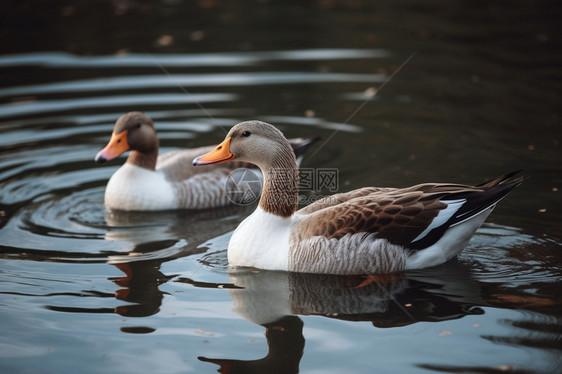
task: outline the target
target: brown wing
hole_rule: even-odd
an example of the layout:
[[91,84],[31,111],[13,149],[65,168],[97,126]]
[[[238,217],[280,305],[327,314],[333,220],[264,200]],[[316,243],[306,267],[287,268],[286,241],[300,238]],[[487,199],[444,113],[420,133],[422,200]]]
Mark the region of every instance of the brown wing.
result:
[[[306,216],[293,231],[293,239],[300,240],[315,236],[323,236],[329,239],[338,239],[349,233],[376,233],[377,238],[385,238],[394,244],[403,245],[412,249],[422,249],[436,242],[448,228],[492,207],[523,181],[524,177],[513,177],[515,173],[511,173],[478,186],[471,186],[455,184],[447,184],[427,183],[403,189],[362,189],[343,195],[350,198],[340,203],[341,197],[336,196],[331,205],[326,201],[315,207],[298,211]],[[444,213],[439,220],[432,224],[440,212]]]
[[[292,233],[292,240],[300,241],[315,236],[323,236],[329,239],[338,239],[349,233],[361,233],[370,234],[375,233],[377,238],[385,238],[391,243],[405,246],[411,249],[423,249],[437,242],[450,226],[460,223],[492,207],[522,182],[525,177],[516,177],[514,172],[497,178],[477,186],[471,186],[455,184],[427,183],[403,189],[361,189],[342,195],[336,195],[330,204],[329,197],[308,208],[302,209],[299,213],[304,216]],[[440,220],[433,220],[441,213]]]
[[300,222],[298,228],[295,232],[298,240],[314,236],[323,236],[338,239],[349,233],[377,233],[377,237],[387,239],[395,244],[405,245],[411,242],[427,228],[442,209],[446,208],[447,204],[440,202],[441,194],[429,193],[424,192],[424,189],[431,190],[430,186],[421,185],[410,189],[382,190],[375,190],[371,192],[362,188],[364,195],[355,197],[338,204],[335,200],[333,205],[309,213],[307,217]]
[[305,215],[330,207],[352,200],[359,197],[363,197],[377,192],[389,192],[397,190],[396,188],[365,187],[365,188],[358,189],[348,192],[335,194],[321,199],[297,211],[297,214]]

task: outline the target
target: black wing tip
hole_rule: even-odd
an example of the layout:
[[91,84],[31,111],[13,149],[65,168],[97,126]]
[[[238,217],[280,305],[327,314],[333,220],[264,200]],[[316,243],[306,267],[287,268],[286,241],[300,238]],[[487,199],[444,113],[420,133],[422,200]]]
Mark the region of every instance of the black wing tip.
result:
[[415,250],[420,250],[428,247],[438,241],[447,229],[480,214],[488,209],[493,208],[503,199],[524,181],[527,177],[523,175],[515,176],[524,170],[517,170],[484,183],[475,187],[481,188],[481,191],[476,192],[471,192],[472,198],[467,195],[462,196],[467,200],[462,206],[447,222],[431,231],[424,237],[417,241],[411,242],[409,248]]
[[520,169],[513,172],[506,174],[505,177],[500,184],[519,184],[523,182],[524,180],[528,179],[528,176],[524,175],[517,175],[522,173],[525,171],[522,169]]
[[514,184],[519,185],[525,180],[529,177],[523,175],[516,176],[523,172],[523,169],[518,169],[520,170],[513,171],[506,174],[480,184],[476,185],[476,187],[491,187],[501,185],[508,185]]
[[479,197],[469,200],[465,203],[459,212],[452,217],[449,224],[455,224],[468,219],[491,207],[494,207],[526,179],[526,177],[524,176],[513,177],[521,171],[517,171],[495,179],[493,185],[482,185],[483,189],[481,193],[479,193]]

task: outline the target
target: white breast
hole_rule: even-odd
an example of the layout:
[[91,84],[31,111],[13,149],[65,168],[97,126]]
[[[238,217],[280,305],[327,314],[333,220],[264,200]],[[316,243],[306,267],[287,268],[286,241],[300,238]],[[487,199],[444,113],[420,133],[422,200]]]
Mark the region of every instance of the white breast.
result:
[[235,266],[247,266],[270,270],[279,270],[288,271],[289,239],[291,229],[294,224],[294,219],[281,217],[264,211],[262,208],[258,207],[255,211],[240,224],[233,234],[229,243],[228,250],[228,256],[229,264]]
[[158,210],[173,209],[175,204],[174,193],[173,189],[162,173],[143,168],[127,163],[125,163],[122,167],[115,172],[108,182],[105,193],[105,205],[110,208],[124,210]]

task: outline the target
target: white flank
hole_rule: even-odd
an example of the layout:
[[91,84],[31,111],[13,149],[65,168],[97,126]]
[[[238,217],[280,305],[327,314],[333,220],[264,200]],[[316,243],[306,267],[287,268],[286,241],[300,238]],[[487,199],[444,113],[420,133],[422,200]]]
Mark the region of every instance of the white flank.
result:
[[436,243],[429,247],[412,253],[408,258],[406,264],[406,269],[416,269],[435,266],[445,262],[452,258],[462,251],[466,246],[475,232],[482,224],[493,209],[493,206],[468,219],[459,224],[450,227]]

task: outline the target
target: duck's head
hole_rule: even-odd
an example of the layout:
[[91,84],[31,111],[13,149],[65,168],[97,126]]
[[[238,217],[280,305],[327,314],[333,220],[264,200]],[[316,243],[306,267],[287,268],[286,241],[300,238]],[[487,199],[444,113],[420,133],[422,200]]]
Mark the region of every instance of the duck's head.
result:
[[153,122],[147,115],[141,112],[129,112],[121,117],[117,120],[110,140],[106,147],[96,154],[95,161],[99,163],[111,160],[130,150],[134,150],[143,153],[152,151],[158,148],[158,140]]
[[270,167],[279,163],[279,159],[290,158],[293,163],[296,158],[290,144],[284,136],[282,132],[272,125],[261,121],[253,120],[240,123],[234,126],[228,133],[224,141],[220,144],[212,151],[193,160],[193,165],[202,165],[220,163],[236,159],[237,160],[254,164],[265,170]]

